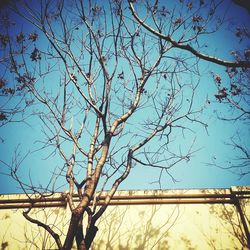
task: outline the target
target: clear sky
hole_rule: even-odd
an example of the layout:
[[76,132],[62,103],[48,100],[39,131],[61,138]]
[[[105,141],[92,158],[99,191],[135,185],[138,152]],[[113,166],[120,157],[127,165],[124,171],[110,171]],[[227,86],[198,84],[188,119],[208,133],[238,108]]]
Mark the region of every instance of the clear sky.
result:
[[[214,162],[223,167],[228,166],[239,156],[239,152],[230,146],[226,145],[234,135],[238,132],[240,136],[242,145],[250,148],[249,124],[245,121],[228,122],[217,119],[218,115],[232,116],[232,109],[227,105],[218,102],[215,97],[216,87],[211,72],[218,74],[226,81],[225,68],[206,62],[200,62],[200,77],[184,74],[180,75],[181,81],[199,80],[194,101],[194,107],[206,106],[199,118],[208,125],[207,131],[203,126],[196,124],[188,125],[193,131],[187,131],[184,135],[177,129],[173,133],[171,138],[173,142],[170,146],[171,152],[187,151],[194,141],[192,149],[194,153],[189,161],[183,161],[173,167],[169,171],[176,181],[172,180],[169,175],[164,175],[161,180],[161,187],[165,189],[194,188],[220,188],[242,185],[250,185],[250,174],[241,178],[236,174],[208,164]],[[49,181],[54,168],[57,174],[64,163],[50,147],[40,150],[44,136],[42,129],[43,123],[37,116],[30,116],[23,122],[14,122],[0,127],[0,160],[0,193],[11,193],[22,192],[15,181],[9,175],[10,171],[7,165],[15,163],[13,159],[23,159],[17,174],[25,181],[46,185]],[[246,10],[234,4],[227,0],[219,9],[218,16],[228,13],[225,24],[216,34],[204,35],[202,41],[207,44],[206,52],[224,59],[233,60],[229,52],[233,50],[240,50],[250,45],[249,41],[240,43],[233,35],[237,23],[242,26],[246,25],[250,30],[250,15]],[[156,189],[160,188],[158,181],[160,171],[136,164],[130,175],[121,185],[119,189]],[[32,25],[28,24],[21,18],[11,14],[12,19],[17,23],[11,30],[11,35],[14,36],[21,31],[28,34],[36,30]],[[136,129],[145,115],[151,112],[152,107],[148,107],[143,111],[139,111],[136,119],[129,121]],[[49,74],[50,86],[46,86],[53,92],[58,89],[60,82],[56,74]],[[40,34],[35,46],[45,51],[48,46],[46,39]],[[63,175],[57,180],[58,191],[67,188]],[[151,145],[151,149],[155,149],[161,143],[156,140]],[[120,64],[121,70],[128,71],[128,65]],[[14,81],[15,77],[8,73],[8,81]],[[5,75],[4,68],[0,66],[1,76]],[[0,105],[4,104],[6,99],[0,97]],[[41,106],[34,106],[35,110]],[[2,58],[4,52],[0,51]],[[61,66],[56,64],[55,68]],[[104,1],[100,2],[105,5]],[[28,111],[30,115],[32,111]]]

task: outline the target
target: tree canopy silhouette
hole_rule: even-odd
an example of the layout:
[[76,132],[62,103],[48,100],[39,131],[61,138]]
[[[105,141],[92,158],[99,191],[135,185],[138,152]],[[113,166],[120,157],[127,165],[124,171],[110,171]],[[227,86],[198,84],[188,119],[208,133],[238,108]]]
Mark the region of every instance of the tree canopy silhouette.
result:
[[[222,1],[185,1],[173,2],[166,5],[164,1],[124,1],[118,0],[102,1],[24,1],[9,1],[1,13],[2,30],[0,35],[1,57],[1,74],[0,83],[1,97],[4,101],[0,111],[0,119],[2,127],[14,121],[26,121],[27,117],[36,117],[42,125],[44,136],[41,149],[50,150],[50,155],[59,155],[63,164],[58,168],[54,168],[48,185],[43,187],[33,181],[31,176],[29,184],[22,179],[18,172],[22,162],[16,151],[15,159],[9,167],[11,176],[17,181],[24,192],[29,196],[30,192],[38,193],[42,196],[54,193],[56,180],[64,175],[67,185],[66,198],[72,214],[64,242],[59,237],[56,231],[41,221],[32,218],[29,213],[32,207],[23,213],[25,218],[48,231],[55,241],[59,249],[71,249],[75,240],[78,249],[89,249],[97,231],[96,223],[105,211],[119,186],[129,175],[134,167],[140,165],[146,168],[152,168],[159,172],[159,183],[167,176],[175,181],[170,168],[183,161],[188,161],[195,151],[193,139],[184,149],[179,149],[179,138],[197,125],[207,129],[207,125],[200,117],[211,101],[199,98],[199,79],[202,73],[201,64],[205,61],[224,68],[230,80],[223,80],[227,77],[213,72],[212,77],[217,89],[214,102],[229,103],[249,119],[249,84],[250,50],[245,45],[244,41],[249,38],[249,31],[244,27],[237,27],[235,34],[242,42],[239,50],[217,55],[210,49],[217,45],[208,38],[215,33],[227,22]],[[98,199],[102,194],[107,189],[104,205],[98,207]],[[88,224],[83,226],[83,217],[86,213]],[[23,24],[16,23],[12,20],[17,20]],[[80,200],[76,203],[75,196]]]

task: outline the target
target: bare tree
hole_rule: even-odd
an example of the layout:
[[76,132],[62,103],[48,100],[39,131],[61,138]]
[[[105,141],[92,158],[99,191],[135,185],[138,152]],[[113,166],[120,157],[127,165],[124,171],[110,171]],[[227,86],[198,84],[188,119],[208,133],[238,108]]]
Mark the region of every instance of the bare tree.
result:
[[[161,5],[157,1],[152,5],[147,17],[145,19],[141,18],[135,9],[133,1],[129,1],[130,9],[132,14],[139,24],[152,34],[170,43],[174,47],[194,55],[198,58],[218,64],[226,67],[226,74],[221,75],[214,72],[212,74],[217,90],[215,97],[218,102],[227,105],[231,111],[227,114],[223,113],[218,113],[218,118],[222,120],[231,122],[239,120],[244,120],[249,127],[249,117],[250,119],[249,100],[250,91],[249,84],[250,77],[249,66],[250,53],[249,44],[250,33],[247,26],[237,26],[233,28],[234,35],[239,39],[239,44],[242,43],[242,49],[230,51],[235,60],[231,61],[224,60],[214,56],[201,52],[205,48],[201,46],[201,35],[213,33],[218,29],[223,19],[221,16],[218,20],[217,26],[209,26],[212,17],[214,17],[214,13],[221,3],[221,2],[212,1],[210,4],[210,13],[206,18],[198,13],[197,9],[185,17],[181,15],[175,19],[172,15],[172,22],[176,25],[172,30],[161,20],[159,22],[156,15],[169,16],[170,14],[166,7]],[[229,160],[225,163],[219,165],[213,158],[212,162],[207,164],[229,170],[234,173],[238,174],[242,177],[249,174],[250,158],[250,154],[249,147],[242,140],[239,131],[234,134],[226,144],[237,151],[238,156]],[[194,7],[192,2],[179,1],[192,11]],[[177,38],[175,38],[177,29],[184,29],[186,33],[179,32]],[[145,22],[150,18],[155,20],[153,24]],[[200,10],[204,6],[204,2],[200,0]],[[239,1],[234,2],[245,7],[245,5]]]
[[[225,71],[227,73],[223,76],[213,73],[214,82],[218,92],[215,95],[216,100],[223,105],[227,106],[229,111],[228,113],[222,112],[216,112],[219,119],[229,123],[240,121],[247,127],[249,128],[250,112],[249,103],[250,97],[250,73],[249,68],[244,68],[239,69],[235,67],[227,67]],[[211,163],[208,164],[224,169],[236,174],[241,178],[250,174],[250,150],[248,142],[244,139],[249,135],[250,130],[248,129],[246,136],[242,135],[241,128],[238,128],[225,144],[226,146],[231,147],[234,152],[237,152],[235,156],[230,158],[226,163],[220,164],[217,160],[213,158]],[[246,26],[241,27],[237,27],[235,31],[235,36],[239,39],[239,43],[249,43],[250,33]],[[249,61],[250,55],[250,50],[248,46],[243,51],[237,50],[230,53],[238,60],[242,60],[244,59]]]
[[[51,155],[59,155],[64,162],[59,171],[53,170],[53,176],[65,176],[68,186],[66,198],[71,211],[71,217],[64,242],[62,242],[57,232],[45,223],[31,217],[29,213],[32,207],[23,213],[24,217],[31,222],[45,229],[54,239],[59,249],[70,249],[76,240],[77,249],[88,249],[93,241],[98,229],[95,224],[105,211],[119,186],[128,176],[135,166],[149,167],[159,171],[159,182],[167,176],[175,182],[170,169],[180,162],[189,160],[194,152],[192,139],[189,146],[179,146],[174,140],[190,131],[195,122],[205,128],[208,126],[199,118],[207,102],[196,104],[196,92],[199,82],[199,63],[201,59],[226,67],[248,70],[250,63],[248,59],[229,61],[200,52],[199,37],[216,32],[224,20],[216,20],[216,11],[222,2],[205,4],[201,0],[199,5],[182,1],[169,9],[157,1],[105,1],[101,4],[93,1],[40,1],[23,1],[9,3],[5,20],[9,21],[7,14],[19,16],[27,26],[35,30],[27,33],[25,28],[17,33],[14,27],[7,24],[0,38],[2,63],[1,89],[12,105],[19,101],[25,107],[24,112],[40,118],[43,125],[44,137],[42,149],[51,150]],[[18,151],[9,167],[11,176],[18,182],[25,193],[32,199],[28,192],[38,193],[42,196],[53,194],[55,185],[52,178],[49,186],[44,187],[36,186],[31,179],[30,183],[23,182],[18,172],[22,162],[18,157]],[[98,207],[98,198],[105,193],[105,203]],[[87,224],[83,225],[84,214],[88,217]],[[141,8],[141,13],[136,12],[135,5]],[[6,120],[7,116],[2,111],[2,120]],[[76,194],[79,201],[75,201]]]

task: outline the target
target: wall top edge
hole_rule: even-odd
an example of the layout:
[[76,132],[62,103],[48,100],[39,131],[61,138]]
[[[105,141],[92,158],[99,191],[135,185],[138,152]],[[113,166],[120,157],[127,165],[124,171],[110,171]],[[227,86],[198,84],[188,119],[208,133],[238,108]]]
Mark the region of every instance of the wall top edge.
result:
[[[237,194],[241,194],[243,195],[250,194],[250,186],[234,186],[230,188],[200,189],[178,189],[156,190],[121,190],[117,191],[114,197],[121,197],[146,196],[155,197],[155,198],[163,196],[169,196],[174,198],[176,196],[196,196],[196,195],[200,196],[205,195],[203,196],[216,195],[231,195],[232,193]],[[29,202],[29,197],[32,199],[36,199],[42,196],[38,194],[27,194],[30,196],[28,197],[26,194],[0,194],[0,200],[10,200],[14,199],[16,200],[21,199],[25,199]],[[66,196],[67,191],[62,193],[61,192],[53,193],[44,193],[43,196],[44,201],[48,200],[53,199],[63,200]],[[107,192],[103,192],[101,196],[105,196]]]

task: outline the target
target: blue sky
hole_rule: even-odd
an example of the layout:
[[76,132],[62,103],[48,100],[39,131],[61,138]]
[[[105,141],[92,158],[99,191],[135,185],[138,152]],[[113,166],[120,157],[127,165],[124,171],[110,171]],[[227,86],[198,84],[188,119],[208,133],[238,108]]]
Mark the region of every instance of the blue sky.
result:
[[[249,137],[249,125],[242,121],[230,122],[221,121],[217,119],[217,113],[222,114],[231,115],[232,111],[229,106],[217,102],[214,96],[216,89],[211,72],[221,75],[226,82],[225,68],[206,62],[200,62],[200,76],[184,75],[180,76],[181,80],[189,82],[193,79],[194,82],[200,81],[198,88],[197,86],[194,102],[195,107],[205,106],[204,110],[200,116],[201,120],[209,126],[207,130],[202,126],[193,123],[191,127],[192,131],[185,132],[183,136],[180,130],[176,129],[173,133],[171,137],[173,141],[170,146],[171,152],[187,151],[194,140],[193,150],[195,152],[189,161],[184,161],[178,164],[169,170],[171,174],[178,182],[173,182],[169,175],[164,175],[161,180],[161,187],[166,189],[193,188],[220,188],[241,185],[250,185],[249,176],[246,176],[240,179],[239,176],[228,171],[212,166],[206,165],[214,160],[222,166],[226,166],[228,162],[239,156],[237,151],[224,144],[234,135],[236,131],[240,131],[243,145],[250,148]],[[0,144],[0,156],[2,161],[10,165],[14,158],[16,148],[20,155],[20,160],[29,152],[28,156],[23,160],[18,173],[23,180],[29,182],[32,178],[32,182],[47,185],[54,168],[58,174],[64,163],[57,155],[50,154],[54,151],[50,147],[37,151],[42,146],[43,135],[41,127],[43,125],[41,119],[32,116],[27,119],[27,123],[11,123],[0,128],[0,135],[3,140]],[[228,1],[219,9],[218,16],[222,15],[227,10],[228,20],[222,28],[215,34],[205,35],[202,41],[209,46],[204,50],[209,54],[228,59],[233,59],[228,51],[241,49],[250,45],[243,42],[239,43],[232,33],[236,23],[243,24],[250,26],[250,17],[247,11],[231,3],[231,1]],[[129,177],[121,184],[120,189],[155,189],[159,188],[158,180],[159,176],[159,171],[136,164],[133,169]],[[9,171],[8,167],[4,164],[0,162],[0,193],[15,193],[21,191],[16,182],[8,175]],[[35,28],[25,22],[20,18],[13,16],[12,17],[18,24],[11,30],[12,36],[17,35],[20,29],[27,33],[34,32]],[[138,112],[137,118],[132,118],[129,123],[134,124],[131,128],[135,130],[139,128],[140,123],[146,115],[150,114],[153,108],[149,106],[143,110]],[[50,74],[46,79],[52,84],[45,86],[53,92],[58,90],[60,83],[56,74]],[[45,51],[48,46],[45,38],[41,35],[35,45]],[[57,184],[58,190],[63,190],[68,187],[65,184],[64,177],[59,177]],[[150,145],[151,149],[155,149],[161,142],[156,140]],[[129,71],[129,67],[123,63],[119,66],[125,71]],[[9,73],[9,79],[14,80],[14,76]],[[0,102],[3,103],[5,99],[1,98]],[[189,94],[188,89],[186,93],[188,99]],[[35,108],[42,108],[38,104]],[[152,79],[151,87],[155,79]],[[89,120],[89,124],[91,128],[91,120]],[[31,63],[29,67],[34,67]],[[42,86],[42,82],[37,83]],[[206,103],[209,99],[210,104]],[[152,59],[156,55],[152,55]]]

